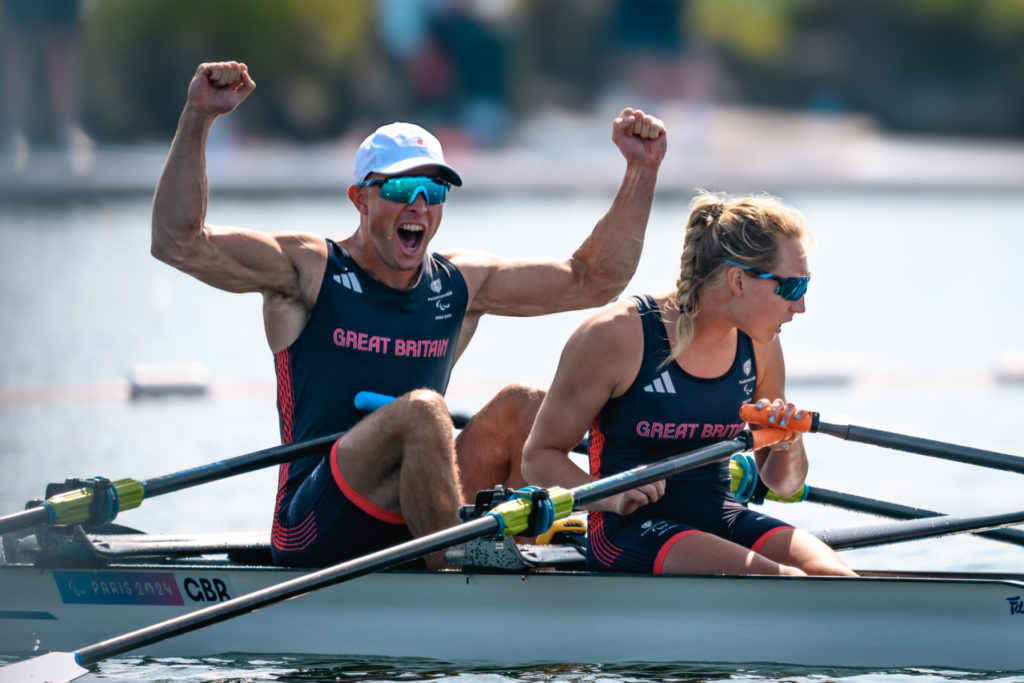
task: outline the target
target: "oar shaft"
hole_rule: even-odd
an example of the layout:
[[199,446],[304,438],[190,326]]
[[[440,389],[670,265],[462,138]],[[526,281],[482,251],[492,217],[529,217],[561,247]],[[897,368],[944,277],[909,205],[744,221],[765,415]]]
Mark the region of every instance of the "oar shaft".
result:
[[852,425],[838,425],[819,422],[817,431],[846,440],[894,449],[969,464],[977,465],[1024,474],[1024,458],[1007,454],[979,449]]
[[144,481],[145,497],[149,498],[236,475],[253,471],[273,465],[296,460],[311,455],[323,452],[345,433],[341,432],[300,442],[280,445],[251,453],[150,479]]
[[[942,517],[944,513],[899,504],[826,489],[808,486],[805,500],[839,508],[899,519],[917,519],[933,517]],[[1017,545],[1024,546],[1024,531],[1016,529],[995,529],[991,530],[974,532],[974,535]]]
[[[118,480],[104,490],[100,501],[105,504],[100,508],[110,516],[101,517],[99,521],[110,521],[121,511],[138,507],[145,499],[278,464],[325,452],[344,432],[281,445],[139,482],[133,479]],[[37,507],[0,517],[0,534],[16,532],[42,524],[69,525],[97,520],[91,509],[97,495],[95,488],[84,487],[52,496]]]
[[578,507],[648,483],[656,481],[680,472],[722,460],[738,452],[750,449],[753,444],[753,438],[749,432],[743,432],[740,436],[698,449],[690,453],[635,468],[571,489],[575,503]]
[[426,536],[281,583],[169,620],[103,641],[78,650],[75,655],[79,664],[83,666],[241,615],[271,604],[295,597],[376,571],[386,569],[445,548],[497,532],[500,523],[496,517],[486,516]]
[[33,527],[42,524],[48,524],[51,520],[51,513],[49,509],[42,507],[35,507],[0,517],[0,535]]
[[[1024,474],[1024,458],[1017,456],[884,431],[852,425],[840,425],[821,422],[819,413],[809,412],[798,419],[792,418],[786,425],[787,429],[802,432],[820,432],[846,440],[884,447],[953,461],[1005,470]],[[764,406],[759,408],[757,404],[744,404],[740,410],[741,419],[754,424],[768,425],[769,410]]]
[[891,543],[929,538],[963,532],[992,529],[1024,522],[1024,510],[1010,513],[965,518],[957,517],[943,517],[908,520],[888,524],[818,531],[814,533],[818,538],[836,550],[882,545]]

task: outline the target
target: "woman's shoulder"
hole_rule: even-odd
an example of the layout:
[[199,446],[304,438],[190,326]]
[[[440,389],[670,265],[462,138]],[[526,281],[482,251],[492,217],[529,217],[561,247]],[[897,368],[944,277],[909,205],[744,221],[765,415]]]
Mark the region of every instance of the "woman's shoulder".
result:
[[[642,313],[635,298],[631,296],[620,299],[590,316],[576,331],[570,339],[570,344],[580,347],[596,349],[602,355],[613,359],[616,354],[630,355],[632,351],[641,352],[643,345]],[[644,313],[648,312],[644,306]]]

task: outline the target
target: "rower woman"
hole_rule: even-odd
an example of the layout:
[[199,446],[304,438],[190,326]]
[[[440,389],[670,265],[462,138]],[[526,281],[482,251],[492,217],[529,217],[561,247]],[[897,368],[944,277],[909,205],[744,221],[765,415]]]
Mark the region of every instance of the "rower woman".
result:
[[[804,414],[785,399],[783,354],[778,336],[783,325],[805,310],[804,297],[810,277],[806,255],[811,237],[801,214],[768,196],[731,199],[703,192],[694,200],[687,224],[676,290],[633,297],[610,306],[588,319],[570,337],[524,450],[523,474],[531,484],[571,487],[737,435],[745,426],[738,413],[741,405],[752,401],[768,412],[771,423],[781,427]],[[855,575],[834,551],[811,534],[739,504],[731,494],[728,462],[712,464],[616,495],[589,506],[587,566],[592,570],[648,573],[701,574]],[[785,442],[754,453],[761,479],[774,491],[786,497],[802,487],[808,466],[802,438],[794,431]],[[568,453],[590,427],[590,475],[571,462]]]

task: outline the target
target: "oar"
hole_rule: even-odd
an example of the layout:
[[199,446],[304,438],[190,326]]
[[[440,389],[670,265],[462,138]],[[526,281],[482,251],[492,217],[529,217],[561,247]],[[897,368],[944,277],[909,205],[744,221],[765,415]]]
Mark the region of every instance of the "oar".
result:
[[[864,443],[954,461],[1010,471],[1024,474],[1024,458],[1017,456],[862,427],[851,425],[838,425],[822,422],[818,413],[809,413],[798,420],[792,419],[785,425],[786,429],[804,432],[820,432],[846,440]],[[771,426],[767,421],[768,408],[758,409],[755,403],[741,406],[740,417],[748,423]]]
[[[332,445],[344,432],[278,446],[143,481],[128,478],[112,481],[98,477],[85,481],[86,485],[51,496],[37,506],[16,513],[0,516],[0,535],[42,525],[64,526],[88,522],[101,523],[112,521],[120,511],[138,508],[145,499],[298,459],[321,452]],[[395,398],[363,391],[356,394],[356,408],[372,411]],[[463,428],[472,417],[453,413],[451,417],[456,428]],[[575,452],[587,453],[586,443],[581,443],[574,448]]]
[[[854,511],[903,520],[942,517],[945,513],[884,501],[807,485],[805,484],[794,496],[784,497],[769,489],[761,482],[752,457],[747,454],[737,454],[730,460],[731,490],[738,501],[744,503],[749,501],[760,502],[765,499],[786,503],[808,501]],[[1024,546],[1024,532],[1013,528],[971,532],[979,537]],[[763,498],[758,500],[755,494],[763,492]]]
[[[394,396],[365,390],[357,392],[354,398],[354,404],[357,409],[368,411],[373,411],[395,400]],[[462,413],[450,413],[454,428],[463,429],[474,416]],[[589,453],[589,439],[585,438],[571,450],[576,453],[585,454]]]
[[69,525],[87,522],[101,523],[112,521],[119,511],[140,507],[143,500],[186,488],[279,464],[322,452],[342,436],[343,432],[335,434],[269,448],[228,459],[145,480],[123,479],[112,482],[100,478],[89,480],[90,485],[51,496],[36,507],[0,517],[0,535],[43,524],[56,525]]
[[818,531],[813,534],[836,550],[873,546],[928,538],[959,533],[992,529],[1024,522],[1024,510],[1007,513],[972,517],[958,517],[946,516],[900,521],[886,524]]
[[[945,513],[888,502],[821,488],[806,486],[805,500],[835,507],[903,520],[945,517]],[[973,535],[1024,547],[1024,531],[1016,529],[995,529],[984,531],[972,531]]]
[[567,490],[557,487],[533,490],[530,495],[502,503],[481,517],[362,557],[357,558],[220,603],[82,648],[73,653],[52,653],[0,668],[0,679],[13,681],[44,680],[52,682],[71,681],[89,671],[83,667],[110,657],[235,617],[260,608],[371,573],[411,561],[454,545],[478,538],[500,534],[508,536],[528,532],[531,536],[544,531],[543,525],[531,528],[537,518],[545,517],[548,527],[555,520],[568,516],[574,508],[691,469],[722,460],[737,452],[767,446],[786,437],[784,430],[764,429],[753,433],[745,431],[736,437],[654,463],[642,466]]

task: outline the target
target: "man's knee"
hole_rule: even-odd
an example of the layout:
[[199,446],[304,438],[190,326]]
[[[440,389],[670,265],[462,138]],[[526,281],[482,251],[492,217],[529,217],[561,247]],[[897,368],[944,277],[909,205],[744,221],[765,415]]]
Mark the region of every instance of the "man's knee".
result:
[[410,411],[412,417],[419,417],[428,419],[435,418],[444,421],[449,419],[447,408],[444,398],[437,392],[431,389],[422,388],[413,390],[404,396],[402,402],[408,405],[406,410]]
[[414,389],[405,395],[400,397],[410,404],[415,409],[419,409],[434,412],[444,412],[444,397],[432,389]]
[[492,405],[502,413],[502,417],[506,424],[517,425],[522,430],[529,431],[532,427],[534,420],[546,393],[544,389],[531,385],[520,383],[516,383],[504,387],[495,397],[492,401]]

